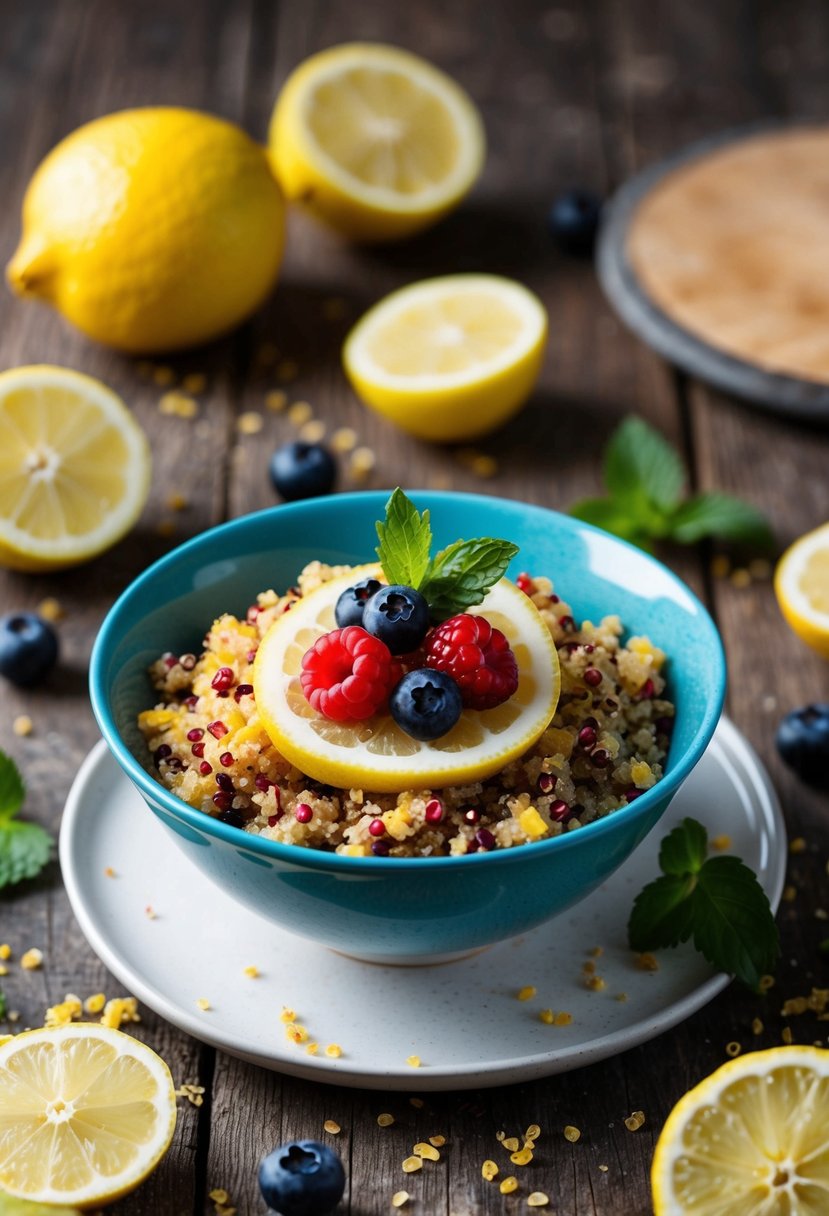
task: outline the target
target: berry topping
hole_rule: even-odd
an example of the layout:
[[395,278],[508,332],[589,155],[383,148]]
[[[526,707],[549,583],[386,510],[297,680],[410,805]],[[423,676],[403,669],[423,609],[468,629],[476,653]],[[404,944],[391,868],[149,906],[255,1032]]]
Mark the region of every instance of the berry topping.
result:
[[424,597],[412,588],[394,583],[377,591],[366,603],[363,615],[363,628],[383,641],[394,655],[402,655],[418,649],[429,629],[429,607]]
[[389,699],[389,706],[392,716],[402,730],[414,738],[423,741],[430,741],[448,733],[459,719],[463,706],[460,689],[451,677],[442,672],[428,668],[407,673],[394,688]]
[[282,1145],[262,1160],[259,1170],[259,1186],[265,1203],[281,1216],[326,1216],[336,1207],[345,1190],[345,1172],[339,1157],[327,1146],[311,1140],[303,1140]]
[[276,449],[270,463],[271,480],[278,493],[287,501],[291,501],[324,495],[330,493],[336,481],[336,464],[330,452],[321,444],[298,441],[292,441]]
[[551,234],[563,252],[578,255],[587,255],[592,252],[601,216],[602,206],[600,198],[589,190],[573,189],[560,194],[554,201],[548,216],[548,223]]
[[363,616],[366,603],[383,586],[378,579],[368,578],[346,589],[338,598],[335,608],[335,619],[338,626],[342,628],[351,625],[358,625],[363,626]]
[[783,718],[778,729],[776,740],[778,750],[783,760],[805,782],[819,786],[825,783],[827,767],[829,763],[829,704],[813,704],[792,711]]
[[518,688],[518,670],[515,657],[504,634],[490,625],[486,618],[469,614],[461,614],[451,618],[436,628],[427,640],[426,659],[428,666],[451,676],[459,686],[465,707],[481,710],[493,708],[509,699]]
[[313,708],[327,718],[338,721],[362,720],[370,717],[385,705],[388,695],[400,676],[400,668],[383,642],[358,626],[349,626],[324,635],[304,654],[300,679],[303,692]]
[[58,642],[55,632],[48,623],[34,613],[18,612],[0,616],[0,674],[13,683],[22,687],[36,684],[54,667],[58,656]]

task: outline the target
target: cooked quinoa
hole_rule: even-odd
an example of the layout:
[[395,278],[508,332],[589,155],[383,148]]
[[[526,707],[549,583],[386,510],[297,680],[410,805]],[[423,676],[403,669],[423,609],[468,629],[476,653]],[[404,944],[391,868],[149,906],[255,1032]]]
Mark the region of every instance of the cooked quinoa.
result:
[[519,585],[534,600],[556,644],[561,666],[561,694],[553,721],[530,751],[484,781],[436,790],[423,789],[389,794],[360,789],[340,790],[313,781],[280,756],[259,720],[252,683],[253,662],[259,642],[275,619],[289,610],[299,597],[349,569],[313,562],[302,571],[297,584],[281,596],[270,590],[259,594],[243,620],[225,613],[212,624],[201,655],[164,653],[149,670],[159,703],[138,716],[158,780],[192,807],[250,833],[277,841],[355,856],[446,856],[523,845],[571,831],[625,806],[660,780],[671,736],[675,706],[665,696],[664,653],[643,636],[622,641],[622,623],[617,615],[577,625],[572,608],[555,594],[549,578],[520,576]]

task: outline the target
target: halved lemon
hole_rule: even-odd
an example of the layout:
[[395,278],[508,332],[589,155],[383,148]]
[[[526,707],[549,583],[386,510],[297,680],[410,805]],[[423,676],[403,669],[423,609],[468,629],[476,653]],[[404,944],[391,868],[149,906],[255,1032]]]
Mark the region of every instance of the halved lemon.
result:
[[277,175],[285,194],[348,237],[363,241],[382,241],[406,236],[436,221],[457,204],[479,175],[486,151],[482,121],[471,99],[451,78],[421,58],[394,46],[351,42],[311,56],[290,75],[277,100],[269,129],[269,144]]
[[265,729],[277,749],[306,775],[336,787],[388,792],[449,786],[479,780],[493,774],[532,746],[550,723],[557,703],[560,683],[558,657],[551,636],[533,602],[509,580],[501,579],[490,591],[482,604],[468,611],[483,615],[506,635],[515,654],[520,675],[517,693],[501,706],[485,711],[464,710],[454,729],[433,742],[421,742],[404,733],[389,715],[377,715],[363,722],[341,723],[326,719],[311,708],[298,681],[303,656],[319,637],[337,627],[333,610],[342,591],[362,579],[379,576],[380,566],[366,565],[326,583],[299,601],[270,627],[257,652],[253,676],[257,707]]
[[671,1113],[660,1136],[651,1168],[655,1216],[824,1216],[829,1210],[829,1051],[810,1047],[792,1046],[747,1054],[725,1064],[683,1097]]
[[0,565],[27,571],[58,569],[88,560],[111,546],[134,525],[147,499],[151,474],[150,449],[144,434],[120,398],[100,382],[88,376],[57,366],[26,366],[0,373]]
[[176,1123],[176,1100],[171,1075],[165,1062],[148,1047],[125,1033],[96,1024],[83,1023],[52,1029],[32,1030],[13,1037],[0,1047],[0,1188],[15,1196],[40,1203],[73,1205],[82,1208],[108,1203],[133,1189],[153,1170],[169,1147]]
[[798,539],[782,556],[775,572],[774,586],[781,611],[794,632],[808,645],[823,656],[829,658],[829,522]]
[[343,360],[347,375],[361,400],[419,438],[442,441],[476,438],[501,424],[518,410],[532,391],[542,367],[548,329],[547,314],[539,299],[523,285],[498,275],[464,274],[426,280],[393,292],[371,308],[352,329],[343,347]]

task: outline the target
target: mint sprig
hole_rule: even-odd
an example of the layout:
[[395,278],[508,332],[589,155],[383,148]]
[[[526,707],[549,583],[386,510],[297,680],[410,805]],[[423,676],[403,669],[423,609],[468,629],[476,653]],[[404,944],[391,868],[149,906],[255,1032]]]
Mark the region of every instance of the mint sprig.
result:
[[504,574],[518,547],[510,542],[494,538],[481,538],[456,541],[430,558],[432,535],[428,509],[421,514],[399,486],[387,501],[385,520],[376,524],[379,542],[376,552],[389,583],[409,586],[421,593],[427,601],[433,621],[441,621],[482,602],[490,589]]
[[51,836],[37,824],[21,821],[17,817],[25,797],[25,788],[18,768],[9,756],[0,750],[0,889],[37,876],[50,859],[53,841]]
[[643,952],[677,945],[692,938],[695,948],[715,967],[735,976],[755,991],[762,976],[771,971],[779,954],[778,932],[767,897],[752,870],[735,856],[707,857],[707,832],[696,820],[687,817],[662,842],[658,861],[663,874],[644,887],[636,898],[628,924],[629,944],[634,951]]
[[773,539],[769,523],[759,510],[737,498],[720,492],[708,492],[690,496],[684,493],[687,480],[686,470],[678,452],[661,434],[639,417],[632,415],[625,419],[610,438],[604,453],[603,476],[608,495],[579,501],[571,507],[570,514],[650,550],[655,540],[665,539],[689,545],[710,536],[763,549],[771,546]]

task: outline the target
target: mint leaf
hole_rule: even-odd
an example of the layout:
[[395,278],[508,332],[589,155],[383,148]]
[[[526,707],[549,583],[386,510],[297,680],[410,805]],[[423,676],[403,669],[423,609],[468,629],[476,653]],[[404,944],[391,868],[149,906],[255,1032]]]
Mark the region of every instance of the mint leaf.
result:
[[635,515],[622,505],[608,498],[590,498],[579,501],[570,508],[569,514],[585,522],[601,528],[648,551],[652,549],[650,541]]
[[518,547],[510,542],[491,538],[480,538],[468,541],[459,540],[437,554],[430,564],[420,590],[428,602],[432,618],[437,621],[444,620],[482,602],[490,588],[503,576],[511,559],[518,553]]
[[703,826],[688,817],[663,840],[659,859],[663,875],[645,886],[635,900],[627,928],[630,947],[639,952],[677,945],[692,938],[695,947],[714,967],[734,975],[755,991],[763,974],[770,972],[779,954],[778,932],[768,899],[754,873],[737,857],[706,858],[707,834]]
[[699,822],[687,817],[663,839],[659,855],[659,864],[664,874],[676,876],[693,875],[698,873],[706,861],[707,853],[707,834],[705,829]]
[[641,514],[643,502],[661,512],[671,512],[679,503],[686,478],[685,468],[679,454],[660,433],[639,417],[632,415],[625,419],[612,436],[605,451],[604,468],[604,479],[611,498],[618,504],[629,504]]
[[681,504],[670,519],[670,533],[672,538],[682,543],[692,543],[708,536],[713,536],[721,539],[747,543],[759,547],[770,547],[773,542],[771,529],[764,515],[756,508],[732,496],[718,492],[707,492],[698,495]]
[[386,577],[390,584],[402,584],[418,590],[429,565],[429,559],[432,537],[428,510],[420,514],[414,504],[398,486],[393,492],[386,505],[385,521],[376,523],[379,544],[376,551]]
[[779,953],[777,928],[766,896],[754,873],[736,857],[722,856],[707,860],[699,873],[693,900],[694,944],[698,951],[714,966],[738,977],[752,989],[757,989],[761,977],[772,969]]
[[12,758],[0,751],[0,820],[15,815],[22,805],[25,797],[25,791],[23,781],[19,771]]
[[19,821],[16,817],[25,797],[24,785],[20,773],[11,757],[0,751],[0,889],[25,879],[35,877],[47,863],[51,855],[52,837],[42,828],[36,824]]

